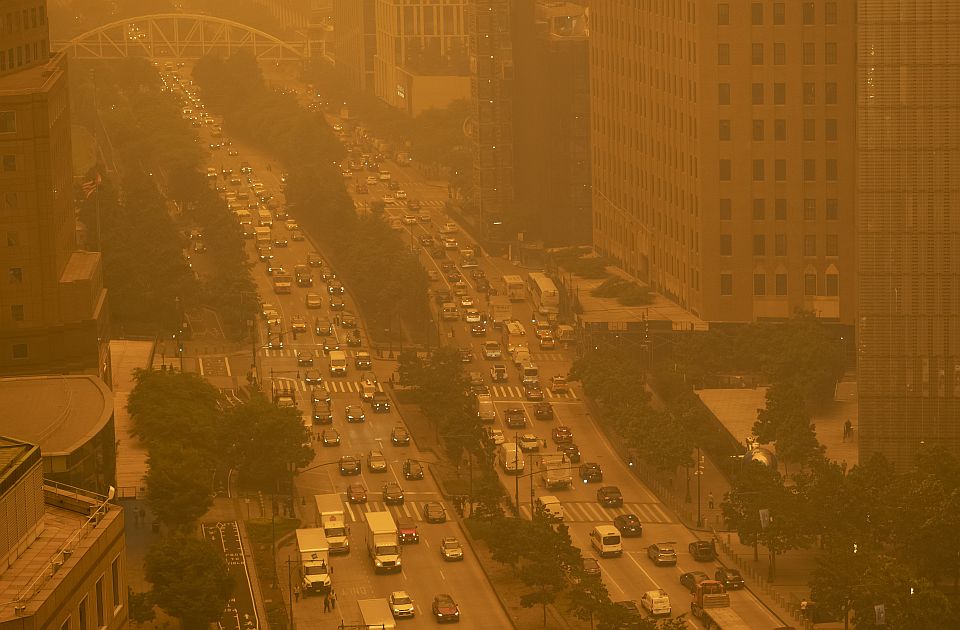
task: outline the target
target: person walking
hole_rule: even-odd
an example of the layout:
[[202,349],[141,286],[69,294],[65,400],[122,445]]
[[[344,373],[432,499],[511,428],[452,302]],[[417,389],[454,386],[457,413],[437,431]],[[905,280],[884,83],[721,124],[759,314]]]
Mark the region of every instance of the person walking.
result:
[[330,612],[331,610],[330,595],[329,591],[328,593],[324,595],[324,612]]
[[708,505],[709,509],[713,510],[715,505],[714,496],[712,492],[712,491],[708,493]]
[[300,598],[301,591],[299,586],[295,586],[294,589],[294,597],[296,602],[298,602]]
[[330,593],[330,603],[331,609],[335,609],[336,607],[336,595],[334,590],[331,586]]

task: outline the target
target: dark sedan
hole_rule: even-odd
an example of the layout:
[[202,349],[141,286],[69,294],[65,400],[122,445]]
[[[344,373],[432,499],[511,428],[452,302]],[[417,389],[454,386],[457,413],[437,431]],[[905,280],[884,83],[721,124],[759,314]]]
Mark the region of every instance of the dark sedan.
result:
[[442,505],[437,502],[430,502],[424,505],[424,518],[429,523],[442,523],[446,521],[446,513]]
[[737,568],[718,567],[715,572],[715,580],[721,582],[727,590],[738,589],[744,588],[745,584],[742,576]]
[[579,470],[580,478],[585,482],[603,482],[603,474],[600,464],[593,462],[588,462],[580,465]]
[[688,551],[695,560],[709,562],[715,560],[716,556],[716,553],[714,545],[712,541],[698,540],[688,544]]
[[681,585],[688,589],[692,594],[696,589],[697,585],[701,582],[710,578],[704,571],[691,571],[681,574],[679,580]]
[[505,413],[506,424],[508,428],[524,428],[526,425],[526,418],[524,410],[521,408],[508,408]]
[[573,443],[565,443],[557,446],[557,450],[565,455],[570,463],[579,463],[581,460],[581,453],[579,447]]
[[349,503],[357,504],[366,503],[367,499],[367,493],[365,488],[362,484],[357,483],[348,485],[347,494]]
[[405,479],[410,480],[422,480],[424,477],[424,470],[422,464],[416,460],[406,459],[403,464],[403,474]]
[[404,502],[404,494],[401,487],[395,482],[388,482],[383,485],[382,491],[383,495],[383,500],[386,505],[402,505]]
[[639,519],[635,514],[629,513],[619,515],[614,518],[613,524],[620,532],[622,537],[638,537],[642,535],[642,525]]
[[357,457],[350,455],[345,455],[340,458],[339,465],[340,474],[344,476],[361,474],[361,467],[360,461]]
[[597,500],[603,507],[621,507],[623,504],[623,498],[620,489],[615,486],[605,486],[597,489]]
[[553,420],[555,416],[553,408],[551,404],[547,402],[540,402],[534,405],[534,415],[537,420]]

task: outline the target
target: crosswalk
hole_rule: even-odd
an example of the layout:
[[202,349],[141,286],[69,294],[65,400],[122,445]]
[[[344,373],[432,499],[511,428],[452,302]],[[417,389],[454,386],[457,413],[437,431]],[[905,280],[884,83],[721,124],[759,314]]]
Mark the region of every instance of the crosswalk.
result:
[[[605,508],[596,503],[586,502],[562,502],[565,522],[611,522],[616,515],[631,513],[636,515],[642,524],[649,523],[672,523],[677,522],[675,518],[667,512],[661,504],[655,503],[626,503],[620,508]],[[519,509],[524,518],[531,518],[530,504],[522,504]]]
[[[283,357],[296,358],[298,350],[302,354],[310,355],[315,359],[320,359],[324,358],[322,351],[318,348],[310,346],[300,347],[285,346],[284,348],[262,348],[260,352],[261,356],[274,358]],[[351,349],[342,349],[350,360],[356,358],[357,350]]]
[[[445,200],[432,199],[430,200],[421,200],[420,202],[421,208],[445,208]],[[366,208],[370,206],[371,201],[361,200],[354,200],[354,204],[356,209]],[[388,207],[395,208],[407,208],[407,202],[403,200],[392,202]]]
[[[359,393],[361,390],[361,381],[355,381],[337,380],[331,379],[329,380],[325,379],[319,384],[319,387],[329,393]],[[304,392],[310,391],[316,385],[312,383],[308,384],[302,379],[286,379],[295,381],[298,390]],[[381,392],[384,391],[383,386],[378,382],[376,382],[376,389]]]
[[[524,392],[522,386],[500,385],[491,385],[489,387],[491,394],[494,399],[525,399]],[[556,393],[548,388],[543,388],[544,399],[555,399],[578,400],[577,396],[572,390]]]
[[[359,504],[344,503],[345,511],[345,519],[349,522],[366,522],[366,513],[376,511],[390,511],[394,518],[405,516],[417,521],[425,521],[424,512],[427,501],[407,501],[402,505],[387,505],[380,501],[368,501],[367,503]],[[441,503],[450,519],[453,515],[450,507],[441,501],[434,501]]]

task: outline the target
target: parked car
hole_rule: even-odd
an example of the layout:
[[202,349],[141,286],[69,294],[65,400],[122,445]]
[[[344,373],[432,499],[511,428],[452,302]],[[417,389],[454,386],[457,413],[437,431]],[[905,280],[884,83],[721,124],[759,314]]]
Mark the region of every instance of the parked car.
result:
[[716,551],[712,541],[702,540],[698,540],[689,543],[688,550],[694,560],[701,561],[710,562],[716,559]]
[[720,567],[715,570],[714,579],[722,583],[727,590],[731,590],[744,588],[745,584],[742,576],[739,570],[735,568]]

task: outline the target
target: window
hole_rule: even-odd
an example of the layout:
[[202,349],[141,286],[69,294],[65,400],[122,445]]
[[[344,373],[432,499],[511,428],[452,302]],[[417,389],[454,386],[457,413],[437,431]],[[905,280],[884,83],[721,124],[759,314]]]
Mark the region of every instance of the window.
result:
[[812,221],[816,220],[816,199],[812,198],[805,198],[803,202],[803,217],[804,221]]
[[751,4],[751,24],[755,26],[759,26],[763,25],[763,4],[755,2]]
[[753,237],[753,256],[763,256],[766,254],[765,239],[765,235],[761,234],[754,234]]
[[7,246],[12,247],[19,246],[20,243],[19,234],[18,232],[7,232]]
[[813,65],[816,63],[815,44],[813,43],[804,43],[802,49],[802,63],[805,65]]
[[773,4],[773,21],[774,25],[785,25],[785,4],[781,2]]
[[731,138],[731,125],[729,119],[719,119],[719,141],[729,141]]
[[803,137],[804,141],[816,141],[816,119],[803,119]]
[[717,5],[717,24],[723,26],[729,25],[729,19],[730,13],[729,8],[729,4],[725,3],[721,3]]
[[18,207],[18,196],[17,192],[5,192],[3,198],[3,206],[8,209],[14,209]]
[[87,597],[84,597],[81,601],[79,605],[78,612],[78,622],[79,630],[88,630],[87,607]]
[[825,212],[826,220],[838,220],[839,214],[838,199],[834,198],[827,198],[825,205]]
[[27,344],[23,343],[18,344],[12,344],[12,358],[17,359],[24,359],[28,357],[28,353]]
[[719,177],[720,181],[730,181],[732,176],[731,169],[731,160],[727,159],[721,159],[719,162]]
[[825,164],[825,177],[827,182],[836,182],[838,178],[838,161],[835,159],[826,159]]
[[731,199],[727,198],[721,198],[719,201],[719,212],[720,220],[730,220],[732,217],[732,204]]
[[839,254],[839,243],[837,234],[827,234],[825,242],[825,252],[826,256],[837,257]]
[[0,133],[16,133],[16,113],[13,111],[0,111]]
[[718,65],[730,65],[730,48],[729,44],[723,43],[719,43],[717,51]]
[[732,235],[728,234],[720,234],[720,255],[725,256],[732,256]]
[[752,103],[755,105],[762,105],[764,102],[764,91],[762,83],[752,83]]
[[815,11],[813,2],[804,2],[802,5],[802,25],[813,25],[815,21]]
[[24,306],[20,304],[14,304],[10,306],[11,318],[14,321],[24,321]]
[[761,119],[754,119],[752,122],[752,137],[753,141],[763,141],[765,136],[765,122]]
[[765,167],[763,159],[754,159],[752,162],[752,177],[753,181],[764,181],[765,177]]
[[838,85],[834,82],[826,82],[824,88],[824,100],[827,105],[835,105],[838,101]]
[[774,252],[775,256],[787,256],[787,235],[784,233],[776,233],[775,236],[775,250]]
[[718,86],[718,103],[721,105],[730,105],[730,83],[719,83]]
[[9,269],[10,282],[18,284],[22,283],[23,277],[23,272],[22,268],[14,267]]
[[765,199],[761,198],[754,198],[752,208],[752,216],[753,220],[765,220]]
[[724,273],[720,275],[720,294],[723,296],[729,296],[733,295],[733,279],[732,274]]
[[786,97],[786,87],[785,83],[774,83],[774,105],[785,105]]
[[803,256],[816,256],[816,235],[810,234],[805,234],[803,241]]
[[119,557],[113,560],[111,568],[112,574],[112,591],[113,603],[115,610],[121,606],[121,579],[119,561]]
[[17,161],[15,155],[2,155],[2,170],[5,172],[15,172],[17,169]]
[[824,120],[825,130],[825,139],[828,141],[837,141],[837,120],[829,118]]
[[774,65],[786,65],[786,49],[784,43],[774,43]]
[[785,119],[775,119],[774,123],[775,135],[775,141],[786,141],[787,132],[786,131],[787,127]]
[[754,295],[757,296],[762,296],[766,295],[766,279],[765,274],[760,273],[756,273],[753,275]]
[[784,273],[777,273],[775,276],[775,292],[777,296],[783,296],[787,295],[787,275]]
[[824,5],[824,23],[830,25],[836,25],[838,21],[838,8],[836,2],[826,2]]
[[753,65],[762,65],[764,62],[764,47],[762,43],[754,43],[751,47],[751,60]]
[[808,182],[816,180],[816,161],[813,159],[804,159],[803,164],[803,173],[804,181],[808,181]]
[[787,164],[786,159],[777,159],[774,161],[775,165],[775,181],[781,182],[786,181],[787,177]]
[[803,85],[803,105],[814,105],[816,102],[816,95],[815,84],[811,82],[805,82]]
[[828,65],[834,65],[838,63],[838,50],[836,42],[826,42],[824,46],[824,62]]
[[95,590],[96,604],[97,625],[100,629],[106,626],[105,618],[104,603],[103,582],[103,578],[101,576],[96,582]]
[[817,277],[815,273],[808,273],[804,275],[804,296],[813,296],[817,295]]
[[828,296],[838,296],[839,292],[839,276],[836,274],[828,274],[825,277],[825,294]]
[[786,198],[775,198],[775,220],[781,221],[785,221],[787,218],[787,202]]

